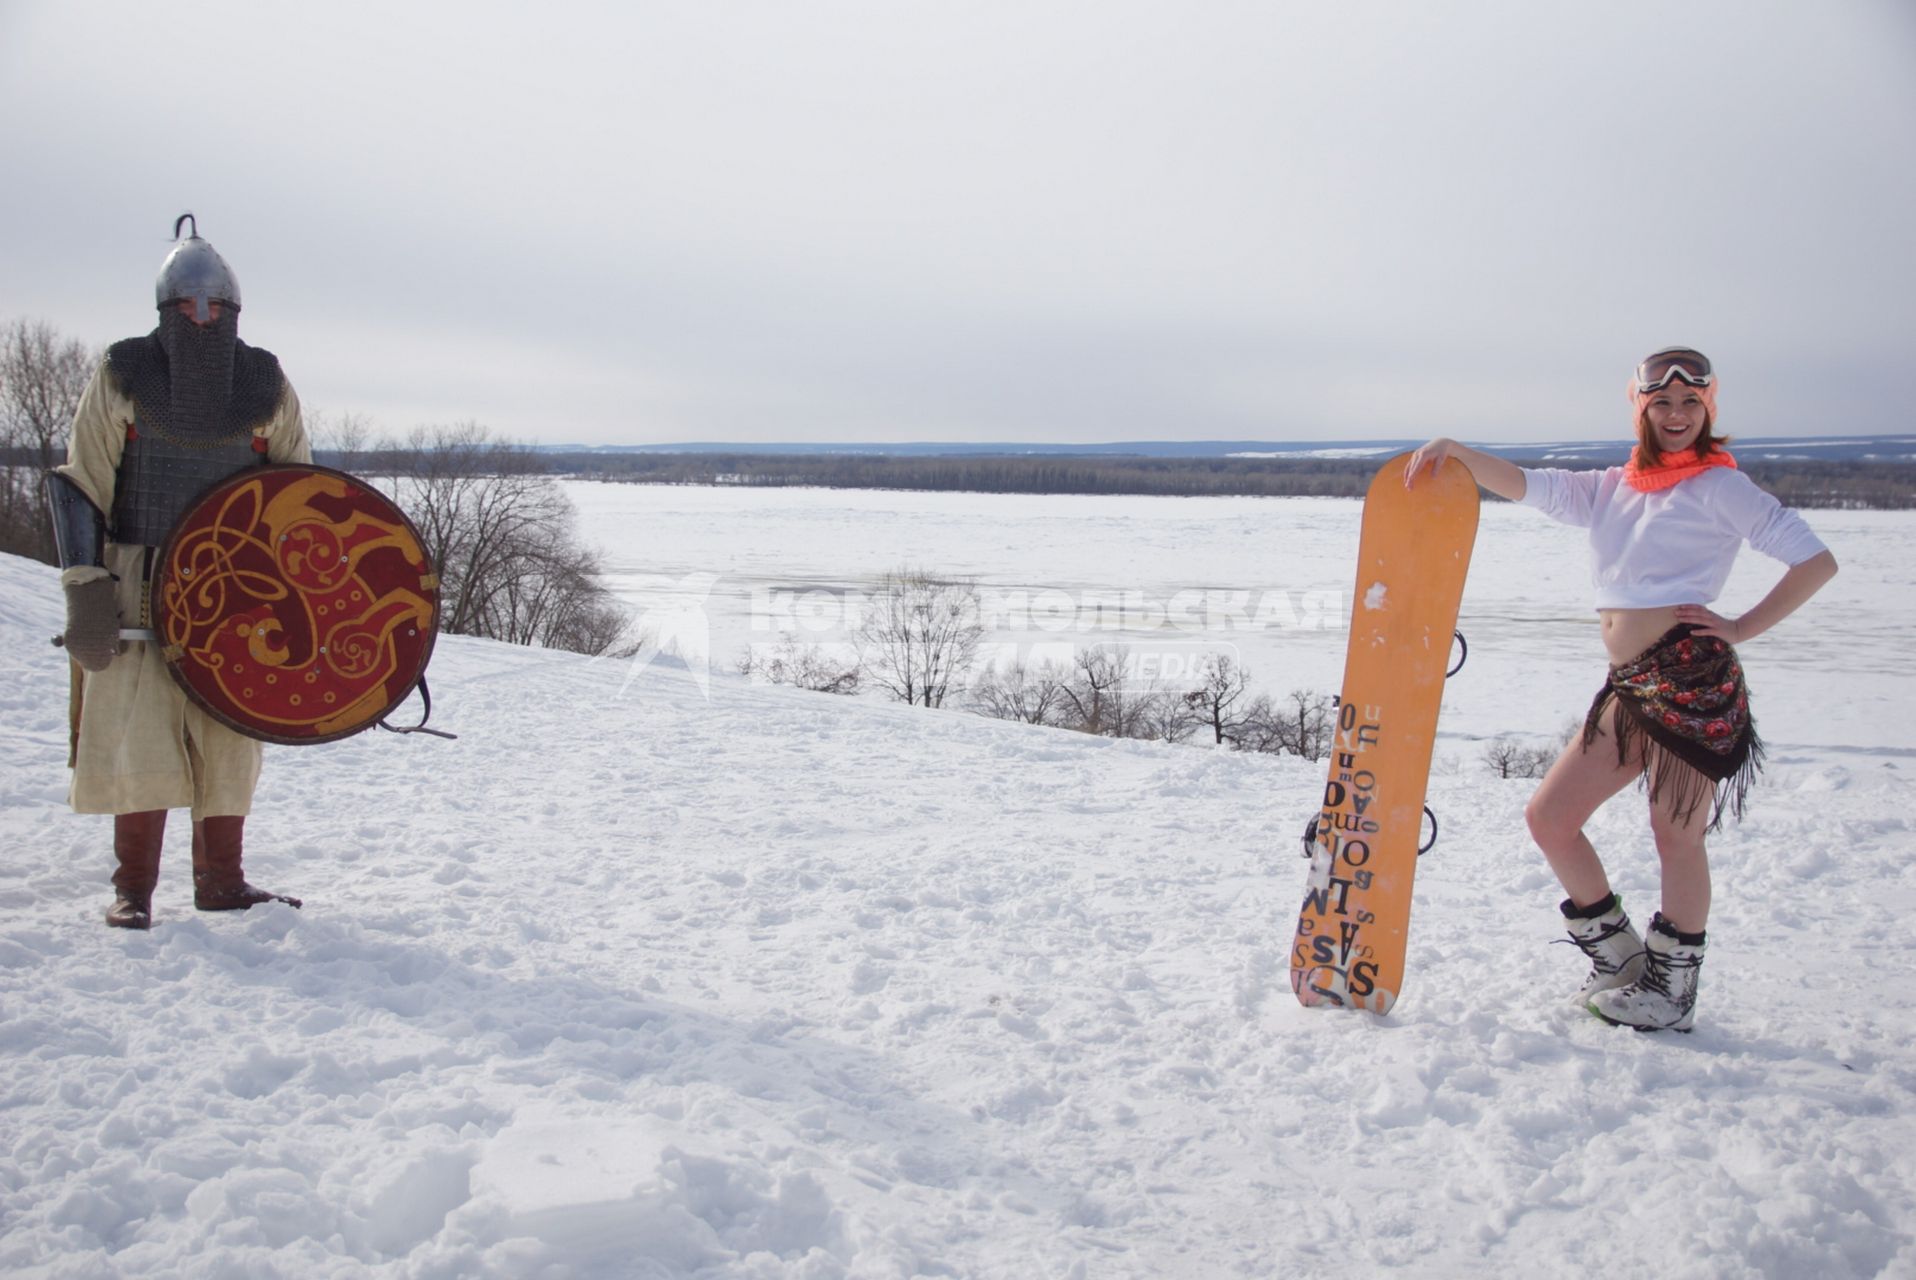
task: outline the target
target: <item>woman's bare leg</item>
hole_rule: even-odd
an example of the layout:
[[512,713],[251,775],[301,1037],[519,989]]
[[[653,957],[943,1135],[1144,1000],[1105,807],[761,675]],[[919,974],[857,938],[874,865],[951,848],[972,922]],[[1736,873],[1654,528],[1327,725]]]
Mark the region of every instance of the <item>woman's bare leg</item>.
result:
[[[1694,806],[1686,821],[1675,812],[1675,786],[1663,788],[1664,794],[1650,809],[1651,828],[1661,863],[1662,881],[1662,913],[1671,926],[1684,934],[1704,932],[1711,903],[1711,881],[1705,845],[1705,830],[1711,805],[1708,797]],[[1683,765],[1672,762],[1663,767],[1674,769],[1688,769]]]
[[1601,733],[1587,748],[1579,738],[1572,741],[1553,765],[1525,808],[1530,832],[1573,904],[1590,907],[1613,892],[1601,861],[1582,828],[1601,804],[1635,781],[1644,772],[1641,762],[1619,764],[1607,711]]

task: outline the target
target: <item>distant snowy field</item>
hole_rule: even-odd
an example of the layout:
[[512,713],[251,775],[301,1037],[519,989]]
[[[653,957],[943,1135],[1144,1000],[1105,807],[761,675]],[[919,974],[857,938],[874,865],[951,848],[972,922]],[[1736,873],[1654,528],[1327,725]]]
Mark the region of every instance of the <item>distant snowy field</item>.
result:
[[[1099,642],[1236,650],[1262,690],[1278,697],[1297,687],[1334,693],[1341,677],[1361,503],[1347,499],[1040,496],[811,489],[741,489],[568,482],[585,539],[604,551],[607,584],[641,615],[702,594],[714,666],[730,671],[749,646],[777,642],[783,624],[804,640],[840,641],[838,592],[871,592],[881,574],[906,564],[976,581],[1003,621],[1019,621],[1008,606],[1025,603],[1022,625],[995,630],[993,640],[1025,651]],[[1806,611],[1748,647],[1745,654],[1763,735],[1778,746],[1916,753],[1916,665],[1907,660],[1916,623],[1916,514],[1818,511],[1808,516],[1844,568]],[[1486,501],[1460,616],[1470,658],[1450,684],[1440,724],[1439,766],[1478,767],[1484,740],[1504,732],[1552,738],[1585,713],[1606,668],[1591,600],[1585,533],[1509,503]],[[1161,608],[1183,600],[1183,627],[1164,622],[1150,630],[1101,629],[1097,603],[1128,591]],[[1755,604],[1780,575],[1783,566],[1745,549],[1718,608],[1732,615]],[[1838,693],[1820,675],[1839,667],[1856,678]],[[1273,609],[1264,626],[1255,625],[1260,603]]]
[[[1916,1275],[1915,699],[1905,667],[1916,618],[1916,517],[1818,513],[1845,571],[1822,599],[1746,653],[1775,761],[1746,823],[1713,841],[1717,901],[1695,1035],[1638,1036],[1564,1006],[1581,973],[1520,814],[1531,784],[1489,777],[1472,738],[1508,727],[1549,734],[1582,708],[1601,669],[1575,533],[1488,506],[1464,613],[1473,656],[1452,684],[1431,798],[1445,836],[1420,869],[1405,994],[1389,1018],[1301,1009],[1286,985],[1286,944],[1305,875],[1297,837],[1321,790],[1321,769],[1296,760],[1110,740],[749,684],[720,667],[704,695],[685,669],[603,661],[448,637],[434,659],[435,718],[458,742],[370,734],[326,747],[268,750],[248,871],[309,903],[228,916],[192,912],[178,815],[148,935],[106,930],[108,821],[65,812],[65,679],[54,573],[0,558],[0,1271],[8,1276],[421,1277],[1137,1277],[1563,1274],[1784,1278]],[[715,648],[750,643],[753,585],[857,584],[903,560],[1028,588],[1348,590],[1357,504],[690,490],[572,486],[629,592],[707,574]],[[1341,630],[1240,635],[1263,687],[1336,686]],[[1635,913],[1655,907],[1655,866],[1638,800],[1624,796],[1591,824]],[[1727,604],[1753,601],[1773,568],[1747,557]]]

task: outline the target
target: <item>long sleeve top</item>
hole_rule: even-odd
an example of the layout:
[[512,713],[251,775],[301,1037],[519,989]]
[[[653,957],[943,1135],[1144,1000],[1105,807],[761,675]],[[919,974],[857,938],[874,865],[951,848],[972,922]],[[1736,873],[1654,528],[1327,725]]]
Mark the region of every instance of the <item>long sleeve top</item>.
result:
[[1626,483],[1621,466],[1602,471],[1522,468],[1527,487],[1520,502],[1562,522],[1589,529],[1596,608],[1646,608],[1690,603],[1709,604],[1719,596],[1743,543],[1791,567],[1827,549],[1798,513],[1784,506],[1737,469],[1713,468],[1658,491],[1640,492]]

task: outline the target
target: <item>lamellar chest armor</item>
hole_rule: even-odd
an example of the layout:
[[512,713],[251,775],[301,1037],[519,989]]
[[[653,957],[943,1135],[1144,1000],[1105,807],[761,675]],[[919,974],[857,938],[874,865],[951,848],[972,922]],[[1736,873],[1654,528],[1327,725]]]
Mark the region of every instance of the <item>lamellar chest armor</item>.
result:
[[137,423],[130,429],[117,474],[112,516],[112,539],[120,544],[162,546],[182,515],[209,488],[237,472],[266,462],[262,439],[249,430],[206,443],[181,444],[139,428]]

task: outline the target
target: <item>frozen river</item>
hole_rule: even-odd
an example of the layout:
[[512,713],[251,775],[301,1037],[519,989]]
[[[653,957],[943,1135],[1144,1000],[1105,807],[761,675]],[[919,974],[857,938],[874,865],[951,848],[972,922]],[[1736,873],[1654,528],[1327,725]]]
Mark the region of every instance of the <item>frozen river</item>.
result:
[[[653,486],[567,481],[586,539],[604,550],[607,585],[641,615],[668,601],[701,600],[715,666],[731,670],[742,653],[791,629],[807,642],[842,643],[852,603],[888,571],[907,565],[978,583],[998,651],[1040,658],[1068,653],[1072,645],[1118,642],[1140,649],[1234,648],[1261,691],[1336,690],[1342,663],[1361,504],[1351,499],[1011,495],[852,490]],[[1776,746],[1894,754],[1916,751],[1916,679],[1908,661],[1916,619],[1916,513],[1820,511],[1808,515],[1844,569],[1811,605],[1745,651],[1762,732]],[[1552,736],[1582,714],[1604,673],[1582,533],[1510,504],[1486,501],[1460,616],[1471,658],[1449,685],[1439,755],[1475,755],[1474,740],[1505,732]],[[1719,607],[1732,615],[1753,605],[1781,573],[1781,565],[1745,549]]]

